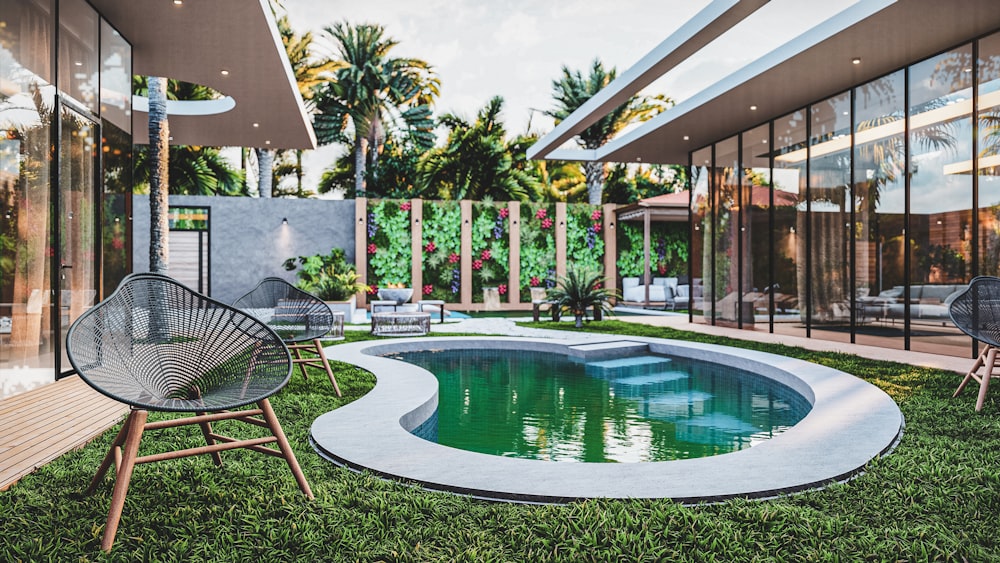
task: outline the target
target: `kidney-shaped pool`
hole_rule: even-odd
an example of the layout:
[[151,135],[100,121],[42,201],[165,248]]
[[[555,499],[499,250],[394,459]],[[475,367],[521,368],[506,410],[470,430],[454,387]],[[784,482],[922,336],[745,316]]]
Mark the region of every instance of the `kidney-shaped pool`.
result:
[[807,362],[766,353],[702,344],[643,338],[587,343],[521,338],[424,338],[339,345],[330,350],[331,357],[372,371],[378,380],[374,389],[362,398],[316,419],[310,438],[318,453],[336,463],[436,489],[485,498],[529,502],[562,502],[585,498],[670,498],[683,502],[711,501],[734,497],[762,497],[802,490],[846,479],[860,472],[868,461],[892,448],[903,430],[903,418],[896,404],[881,390],[849,374]]

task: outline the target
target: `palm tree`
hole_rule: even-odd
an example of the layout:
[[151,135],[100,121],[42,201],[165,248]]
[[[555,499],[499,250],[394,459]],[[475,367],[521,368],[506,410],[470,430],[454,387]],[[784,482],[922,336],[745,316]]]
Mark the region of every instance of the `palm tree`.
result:
[[[313,35],[310,31],[298,36],[292,28],[287,15],[282,15],[276,22],[286,54],[301,95],[308,111],[313,109],[313,95],[316,89],[332,76],[335,65],[332,60],[314,57]],[[303,173],[302,164],[302,150],[294,150],[294,159],[289,159],[285,151],[277,151],[273,149],[255,148],[258,165],[258,192],[261,198],[270,197],[278,192],[276,179],[292,174],[296,176],[297,188],[294,194],[301,197],[304,193],[302,182]],[[280,3],[272,0],[272,9],[276,12],[281,9]]]
[[576,328],[582,328],[582,321],[588,309],[595,307],[606,313],[613,311],[609,301],[616,295],[612,290],[602,287],[603,274],[570,264],[567,270],[567,274],[559,280],[556,287],[548,291],[547,296],[549,300],[553,300],[560,309],[574,314]]
[[[168,174],[170,179],[169,194],[180,195],[211,195],[244,196],[249,195],[246,189],[242,172],[232,168],[227,160],[216,147],[207,147],[178,145],[169,147],[169,155]],[[136,186],[149,185],[152,194],[151,168],[150,164],[152,157],[149,150],[144,147],[137,147],[135,151],[134,182]]]
[[[629,124],[648,120],[667,108],[673,102],[662,96],[634,96],[613,110],[582,132],[576,138],[578,144],[584,149],[591,150],[599,148]],[[617,72],[615,68],[606,71],[599,59],[595,59],[588,76],[584,77],[580,71],[573,72],[566,66],[562,66],[562,76],[553,82],[553,94],[557,108],[543,112],[554,119],[557,125],[616,78]],[[602,204],[605,165],[603,162],[590,161],[585,163],[585,170],[589,204]]]
[[481,199],[489,197],[499,200],[534,200],[539,192],[539,185],[534,176],[526,170],[517,167],[502,123],[499,119],[503,104],[502,97],[493,97],[478,114],[476,120],[471,123],[453,114],[442,115],[439,122],[450,130],[445,146],[427,151],[418,166],[419,183],[426,191],[436,191],[444,199]]
[[169,139],[169,127],[166,108],[167,94],[167,79],[158,77],[148,77],[148,87],[149,111],[148,116],[149,138],[149,164],[148,168],[150,189],[150,272],[166,275],[168,268],[168,233]]
[[373,24],[362,24],[355,26],[342,22],[323,29],[326,36],[336,47],[339,58],[334,61],[334,78],[316,91],[316,112],[314,126],[320,144],[339,142],[352,143],[355,162],[355,192],[362,197],[366,190],[366,170],[369,162],[374,160],[385,138],[387,128],[405,129],[425,148],[432,147],[434,140],[431,104],[439,92],[440,82],[429,64],[419,59],[390,57],[389,53],[399,42],[384,36],[384,27]]

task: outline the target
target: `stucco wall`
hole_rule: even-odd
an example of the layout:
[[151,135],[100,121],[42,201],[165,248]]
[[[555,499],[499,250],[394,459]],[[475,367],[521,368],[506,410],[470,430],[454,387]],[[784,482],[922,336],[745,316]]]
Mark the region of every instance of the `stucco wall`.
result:
[[[210,296],[225,302],[231,302],[254,286],[262,277],[277,276],[294,282],[294,272],[286,272],[282,266],[283,260],[294,256],[327,253],[334,247],[344,248],[348,263],[353,263],[355,254],[354,231],[355,202],[351,200],[261,199],[244,197],[170,196],[170,205],[210,208]],[[133,201],[133,272],[143,272],[149,269],[149,196],[135,195]],[[283,217],[288,219],[288,225],[281,224]]]

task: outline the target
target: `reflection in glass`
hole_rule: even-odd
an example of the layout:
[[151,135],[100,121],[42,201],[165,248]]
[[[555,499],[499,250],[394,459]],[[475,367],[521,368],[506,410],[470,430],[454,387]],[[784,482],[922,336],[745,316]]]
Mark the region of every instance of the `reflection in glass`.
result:
[[[979,219],[978,238],[981,273],[985,275],[1000,276],[1000,33],[985,38],[980,41],[978,66],[979,84],[978,92],[979,158],[978,188],[979,192]],[[962,233],[966,240],[971,240],[971,225],[966,225]]]
[[[771,174],[770,169],[770,126],[764,125],[744,133],[741,138],[742,156],[741,168],[743,173],[741,207],[744,211],[741,223],[743,246],[743,287],[745,307],[753,307],[753,316],[764,315],[770,318],[771,303],[770,258],[770,230],[769,219]],[[744,322],[749,320],[745,314]]]
[[850,170],[851,100],[848,92],[810,106],[811,123],[810,136],[809,197],[811,290],[810,295],[810,324],[814,329],[823,326],[837,326],[849,336],[852,306],[850,238],[851,203],[850,198]]
[[0,397],[23,391],[54,379],[52,348],[55,341],[51,325],[50,259],[54,250],[50,237],[51,227],[50,154],[54,89],[50,86],[52,79],[53,7],[51,1],[0,0],[0,14],[4,23],[0,30]]
[[128,242],[130,240],[128,219],[132,181],[132,149],[131,136],[104,119],[102,128],[103,178],[102,246],[101,250],[102,264],[102,295],[107,296],[114,290],[130,269]]
[[101,19],[101,52],[100,91],[101,117],[105,119],[126,133],[131,133],[131,95],[132,53],[131,46],[122,38],[120,34],[105,21]]
[[740,175],[739,170],[738,137],[732,137],[716,144],[713,185],[715,190],[715,219],[712,230],[712,243],[714,248],[713,275],[706,275],[705,288],[706,296],[714,300],[715,304],[713,315],[716,319],[736,324],[739,305],[738,282],[739,278],[737,254],[738,250],[739,190]]
[[772,236],[773,245],[774,275],[772,286],[774,301],[774,323],[783,323],[795,333],[804,333],[805,313],[805,235],[806,139],[806,115],[803,109],[777,119],[774,123],[773,201],[774,217]]
[[[855,110],[854,191],[856,252],[855,259],[855,274],[858,299],[862,302],[856,329],[859,343],[871,343],[902,348],[904,271],[905,147],[904,72],[900,71],[855,88]],[[866,334],[899,338],[874,342],[861,336]]]
[[98,110],[98,93],[99,75],[98,46],[99,19],[95,10],[84,0],[60,0],[59,21],[60,25],[59,40],[59,89],[81,106],[96,114]]
[[706,306],[704,302],[704,278],[711,273],[712,253],[707,241],[712,240],[706,235],[710,230],[711,211],[710,206],[710,181],[709,172],[711,165],[712,149],[707,147],[693,153],[692,157],[693,167],[691,181],[692,198],[691,203],[691,220],[692,224],[691,239],[691,255],[690,260],[692,272],[689,294],[692,299],[692,319],[700,322],[704,320],[705,313],[711,314],[711,305]]

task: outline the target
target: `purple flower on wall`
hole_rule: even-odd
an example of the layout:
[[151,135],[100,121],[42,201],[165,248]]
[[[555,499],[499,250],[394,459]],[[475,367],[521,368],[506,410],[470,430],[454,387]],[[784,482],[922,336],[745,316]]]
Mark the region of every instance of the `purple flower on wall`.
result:
[[373,238],[377,234],[378,230],[378,226],[375,217],[374,213],[370,212],[368,215],[367,233],[369,239]]

